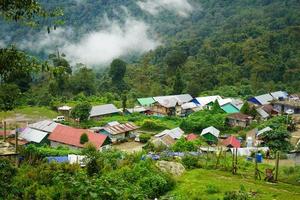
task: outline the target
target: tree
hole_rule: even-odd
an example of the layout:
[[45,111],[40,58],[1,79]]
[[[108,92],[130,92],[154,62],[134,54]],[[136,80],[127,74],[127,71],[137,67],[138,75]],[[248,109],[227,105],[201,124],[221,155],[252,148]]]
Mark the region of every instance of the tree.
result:
[[32,74],[35,72],[39,71],[41,68],[41,64],[43,63],[38,62],[35,58],[31,58],[33,57],[27,55],[22,51],[17,50],[14,46],[11,46],[7,48],[0,48],[0,82],[5,83],[13,83],[17,84],[19,88],[23,91],[27,91],[32,80]]
[[82,67],[84,68],[81,68],[71,77],[70,82],[70,88],[72,88],[73,94],[77,94],[82,92],[86,95],[91,95],[95,94],[96,90],[96,76],[92,69],[89,69],[85,67]]
[[174,51],[170,51],[167,55],[166,54],[165,61],[168,66],[170,70],[175,70],[180,67],[184,64],[187,58],[187,57],[182,51],[176,50],[172,50]]
[[89,140],[88,135],[85,133],[83,133],[80,138],[80,144],[84,144],[88,142]]
[[127,101],[127,96],[128,95],[124,94],[122,96],[122,107],[124,113],[126,111]]
[[224,112],[219,104],[217,100],[214,102],[213,103],[213,104],[211,108],[211,113],[215,114],[218,113],[224,113]]
[[182,79],[180,70],[178,68],[176,71],[175,82],[174,80],[173,90],[173,94],[181,94],[183,91],[185,87],[185,85]]
[[257,114],[257,113],[254,107],[252,106],[246,101],[243,105],[240,111],[241,113],[255,117]]
[[88,120],[90,113],[92,107],[90,103],[84,102],[82,103],[81,103],[77,105],[72,109],[71,113],[71,117],[75,119],[80,119],[78,120],[83,121]]
[[280,151],[287,152],[291,150],[291,143],[289,142],[289,138],[291,137],[290,133],[287,131],[285,126],[282,126],[280,127],[272,129],[274,130],[268,131],[262,134],[262,138],[264,142],[270,149],[275,151],[279,150]]
[[17,85],[13,84],[0,84],[0,110],[2,110],[6,111],[14,109],[16,107],[18,99],[19,99],[21,92],[18,87]]
[[117,81],[124,78],[124,76],[126,72],[126,67],[127,63],[120,59],[114,59],[111,64],[110,66],[110,70],[109,72],[112,79],[112,80]]

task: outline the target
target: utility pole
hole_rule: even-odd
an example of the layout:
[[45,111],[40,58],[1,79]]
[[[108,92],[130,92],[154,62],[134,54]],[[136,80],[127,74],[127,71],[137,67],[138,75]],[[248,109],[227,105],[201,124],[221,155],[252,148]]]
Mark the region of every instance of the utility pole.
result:
[[275,173],[275,181],[279,180],[278,179],[278,175],[279,165],[280,151],[277,151],[276,154],[276,158]]
[[15,152],[17,155],[18,151],[18,129],[16,125],[15,139]]
[[6,121],[4,121],[4,143],[6,140],[6,129],[7,129],[6,125]]

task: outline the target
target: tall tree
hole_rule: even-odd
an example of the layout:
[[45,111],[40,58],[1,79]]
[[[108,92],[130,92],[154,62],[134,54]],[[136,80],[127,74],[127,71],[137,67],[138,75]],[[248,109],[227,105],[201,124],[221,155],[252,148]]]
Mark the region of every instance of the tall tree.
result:
[[90,114],[90,112],[92,107],[90,103],[84,102],[82,103],[81,103],[77,105],[72,109],[71,113],[71,117],[75,119],[79,119],[80,121],[84,121],[88,119]]
[[19,99],[21,91],[19,89],[17,85],[13,84],[0,84],[0,110],[2,110],[6,111],[14,109],[16,107],[18,99]]
[[111,64],[109,73],[111,77],[113,85],[120,91],[123,91],[126,87],[126,85],[124,81],[124,77],[126,72],[126,67],[127,63],[120,59],[114,59]]
[[179,69],[177,69],[175,78],[173,86],[173,94],[181,94],[183,91],[185,87],[184,81],[183,80],[181,76],[181,73]]
[[165,61],[171,71],[175,70],[180,67],[184,64],[187,58],[187,57],[182,51],[176,50],[172,50],[174,51],[170,51],[166,56]]

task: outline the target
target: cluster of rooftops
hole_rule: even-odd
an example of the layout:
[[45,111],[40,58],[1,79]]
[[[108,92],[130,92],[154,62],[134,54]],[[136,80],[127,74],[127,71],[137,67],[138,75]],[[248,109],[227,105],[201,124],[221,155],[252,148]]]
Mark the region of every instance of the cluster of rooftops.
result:
[[[179,95],[174,95],[139,98],[137,100],[138,105],[132,108],[126,108],[125,112],[129,114],[136,113],[142,113],[163,116],[179,116],[184,117],[194,112],[208,108],[215,102],[217,101],[223,111],[229,114],[239,113],[245,101],[237,98],[224,98],[219,95],[209,96],[193,97],[189,94],[181,94]],[[286,112],[290,111],[290,113],[296,112],[296,113],[300,112],[300,95],[290,95],[286,92],[282,91],[277,91],[275,92],[268,93],[261,95],[252,97],[247,100],[250,103],[256,106],[257,112],[264,118],[269,117],[271,110],[277,110],[277,112]],[[107,115],[118,114],[124,111],[111,104],[106,104],[104,105],[93,106],[90,113],[90,118],[97,119]],[[59,107],[59,111],[69,111],[73,108],[67,106]]]
[[[46,120],[31,124],[20,130],[19,138],[23,141],[24,144],[32,142],[35,143],[40,143],[45,140],[50,141],[51,146],[66,145],[76,148],[82,148],[84,144],[80,144],[80,138],[83,133],[87,134],[89,141],[99,149],[111,142],[116,142],[125,138],[131,137],[139,127],[130,122],[122,124],[115,122],[111,122],[102,127],[93,127],[89,129],[80,129],[64,125],[49,120]],[[155,115],[172,115],[185,116],[189,113],[208,108],[208,110],[213,103],[217,102],[224,111],[229,114],[227,117],[229,126],[237,126],[246,127],[251,123],[252,117],[241,113],[240,110],[245,102],[243,100],[231,98],[223,98],[219,95],[198,97],[194,98],[188,94],[182,94],[180,95],[174,95],[142,98],[136,99],[140,106],[125,110],[129,113],[138,112]],[[280,91],[270,93],[249,98],[247,101],[254,105],[258,113],[264,119],[274,114],[281,112],[291,112],[295,113],[299,112],[300,104],[299,96],[295,95],[288,95],[286,92]],[[180,138],[184,133],[179,127],[171,130],[166,130],[156,135],[154,142],[162,143],[168,145],[172,144],[176,140]],[[90,118],[100,118],[107,115],[118,114],[122,112],[112,104],[93,106],[90,114]],[[220,131],[213,127],[208,127],[202,131],[201,135],[211,141],[215,141],[219,136]],[[70,111],[72,107],[64,106],[58,109],[62,111]],[[228,143],[237,143],[235,139],[230,138]],[[188,135],[187,138],[193,138],[198,135]]]
[[115,136],[124,135],[139,128],[137,126],[130,122],[123,124],[116,122],[112,122],[103,127],[96,127],[89,129],[81,129],[68,126],[64,125],[48,120],[44,120],[29,125],[25,128],[20,130],[19,138],[23,144],[32,143],[43,143],[49,140],[51,146],[66,145],[70,147],[77,148],[81,148],[85,145],[80,142],[80,137],[85,133],[88,137],[88,142],[92,143],[98,150],[103,146],[109,143],[114,142]]

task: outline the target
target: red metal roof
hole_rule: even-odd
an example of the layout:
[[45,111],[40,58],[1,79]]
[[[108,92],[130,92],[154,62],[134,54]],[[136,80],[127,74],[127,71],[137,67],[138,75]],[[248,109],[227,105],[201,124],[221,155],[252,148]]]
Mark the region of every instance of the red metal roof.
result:
[[241,144],[239,140],[235,137],[233,136],[231,136],[226,139],[222,141],[223,145],[228,147],[229,146],[236,148],[240,148]]
[[197,139],[198,137],[199,136],[193,133],[190,133],[192,134],[188,134],[186,137],[187,142],[188,141],[192,141]]
[[53,141],[61,143],[78,147],[82,148],[84,145],[80,143],[80,138],[83,133],[87,133],[89,140],[90,143],[94,144],[97,149],[101,147],[108,136],[101,134],[92,132],[92,131],[84,129],[79,129],[62,125],[57,125],[57,126],[48,138],[51,141]]

